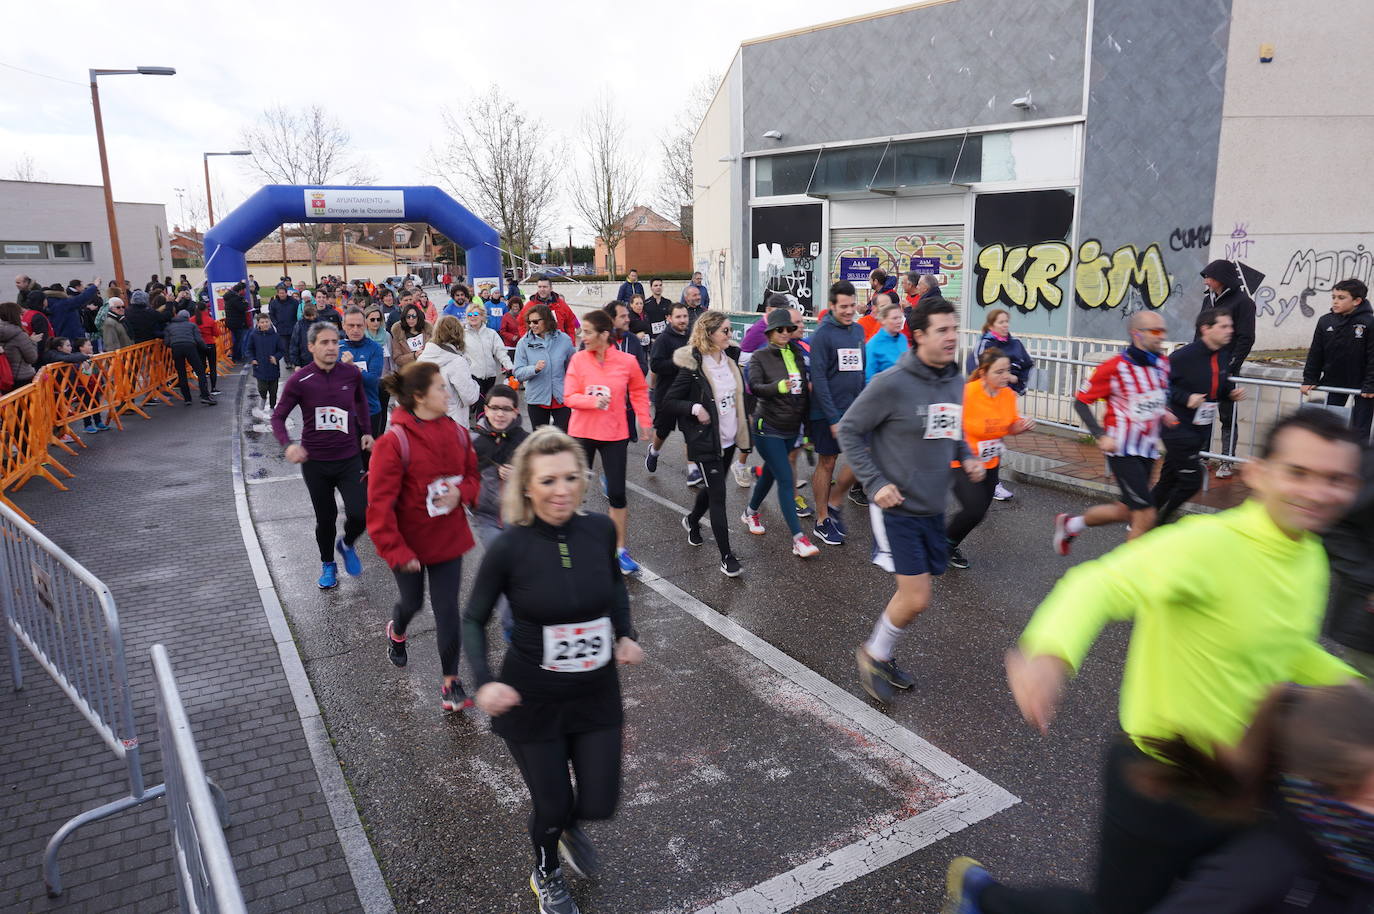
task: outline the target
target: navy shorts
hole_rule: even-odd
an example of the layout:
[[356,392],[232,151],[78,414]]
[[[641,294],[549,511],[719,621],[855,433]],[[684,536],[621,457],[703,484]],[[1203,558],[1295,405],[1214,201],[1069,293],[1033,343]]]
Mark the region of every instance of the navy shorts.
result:
[[838,441],[831,431],[829,422],[824,418],[809,418],[806,424],[806,432],[816,454],[824,456],[835,456],[841,454],[841,448]]
[[1151,458],[1133,455],[1107,457],[1109,466],[1120,488],[1122,495],[1121,500],[1132,512],[1156,507],[1151,493],[1150,480],[1155,461]]
[[914,516],[887,511],[870,502],[869,510],[874,542],[872,563],[890,573],[911,576],[924,574],[941,575],[947,569],[948,545],[944,515]]

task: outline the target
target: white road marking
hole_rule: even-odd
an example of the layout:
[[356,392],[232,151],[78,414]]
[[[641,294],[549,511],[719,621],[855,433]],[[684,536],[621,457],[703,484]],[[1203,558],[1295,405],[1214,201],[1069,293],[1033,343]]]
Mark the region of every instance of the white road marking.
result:
[[246,485],[256,485],[289,481],[299,481],[303,478],[298,474],[293,474],[295,475],[245,479]]

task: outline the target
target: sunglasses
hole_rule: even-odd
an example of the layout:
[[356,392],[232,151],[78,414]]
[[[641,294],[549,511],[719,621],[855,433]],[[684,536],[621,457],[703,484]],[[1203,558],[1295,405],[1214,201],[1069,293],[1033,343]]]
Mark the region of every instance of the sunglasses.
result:
[[1167,334],[1167,330],[1164,328],[1143,328],[1138,331],[1139,332],[1156,337],[1163,337]]
[[367,318],[368,322],[373,323],[379,323],[383,319],[379,316],[376,317],[371,317]]

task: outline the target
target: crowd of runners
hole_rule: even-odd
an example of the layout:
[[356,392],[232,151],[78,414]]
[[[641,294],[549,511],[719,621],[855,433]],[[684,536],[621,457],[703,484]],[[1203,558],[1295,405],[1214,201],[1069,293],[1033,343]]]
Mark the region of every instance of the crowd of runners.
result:
[[[1036,367],[1001,309],[988,312],[981,339],[960,365],[958,315],[933,276],[910,274],[898,285],[878,270],[863,301],[851,282],[835,282],[813,331],[787,295],[769,295],[760,318],[737,341],[726,314],[703,307],[705,289],[692,284],[677,303],[630,275],[617,300],[578,316],[543,278],[529,299],[455,285],[441,308],[412,286],[343,299],[332,284],[307,297],[284,285],[242,339],[272,431],[301,471],[314,508],[322,590],[365,571],[356,544],[365,531],[397,582],[397,600],[383,637],[392,664],[407,665],[407,631],[428,592],[437,627],[441,707],[457,713],[478,706],[506,744],[531,793],[532,889],[544,914],[577,912],[562,869],[589,876],[600,862],[583,824],[612,816],[618,803],[624,714],[616,666],[642,661],[626,580],[641,569],[628,550],[631,460],[655,475],[665,449],[682,448],[692,503],[681,524],[688,545],[703,546],[707,524],[727,578],[746,573],[730,534],[765,535],[770,492],[797,559],[845,562],[855,506],[867,512],[874,564],[892,576],[893,593],[854,652],[859,685],[884,705],[916,682],[895,660],[946,569],[967,569],[993,501],[1013,498],[999,473],[1008,439],[1035,427],[1018,406]],[[1107,621],[1135,620],[1120,701],[1122,737],[1107,757],[1098,879],[1093,890],[1008,888],[967,858],[950,865],[950,913],[1277,911],[1294,890],[1310,893],[1309,910],[1365,912],[1374,896],[1374,696],[1354,683],[1374,670],[1374,524],[1366,427],[1353,429],[1329,411],[1303,410],[1278,421],[1242,467],[1251,495],[1241,507],[1172,524],[1201,483],[1217,417],[1244,394],[1231,375],[1233,333],[1254,319],[1254,304],[1213,295],[1197,319],[1197,340],[1167,355],[1163,316],[1144,310],[1129,317],[1127,345],[1084,380],[1074,406],[1113,470],[1121,500],[1047,522],[1045,549],[1066,556],[1086,527],[1123,525],[1129,543],[1067,571],[1005,660],[1012,695],[1029,724],[1048,728],[1063,686]],[[1319,535],[1334,529],[1326,543],[1339,576],[1329,631],[1350,650],[1351,666],[1316,642],[1328,604],[1327,554]],[[471,592],[462,600],[462,560],[478,541],[483,547]],[[1351,301],[1343,314],[1369,315],[1363,283],[1336,285]],[[506,650],[498,670],[487,659],[492,615]],[[730,511],[730,484],[748,490],[737,522]],[[1374,396],[1374,342],[1361,349]],[[588,490],[600,489],[608,514],[588,508]]]

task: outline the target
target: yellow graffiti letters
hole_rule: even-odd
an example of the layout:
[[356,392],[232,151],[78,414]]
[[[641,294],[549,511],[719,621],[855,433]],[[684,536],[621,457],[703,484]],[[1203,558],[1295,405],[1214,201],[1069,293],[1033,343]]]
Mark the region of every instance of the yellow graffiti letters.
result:
[[1075,300],[1082,308],[1118,307],[1133,288],[1147,308],[1160,308],[1171,294],[1170,280],[1158,244],[1151,243],[1142,253],[1133,245],[1123,245],[1109,256],[1104,253],[1100,241],[1089,239],[1080,245],[1075,273]]
[[1066,271],[1071,261],[1072,253],[1068,245],[1060,240],[1008,248],[998,243],[981,249],[975,268],[979,303],[985,307],[997,303],[1013,306],[1024,313],[1031,312],[1042,304],[1050,309],[1062,305],[1063,291],[1056,283],[1057,278]]

